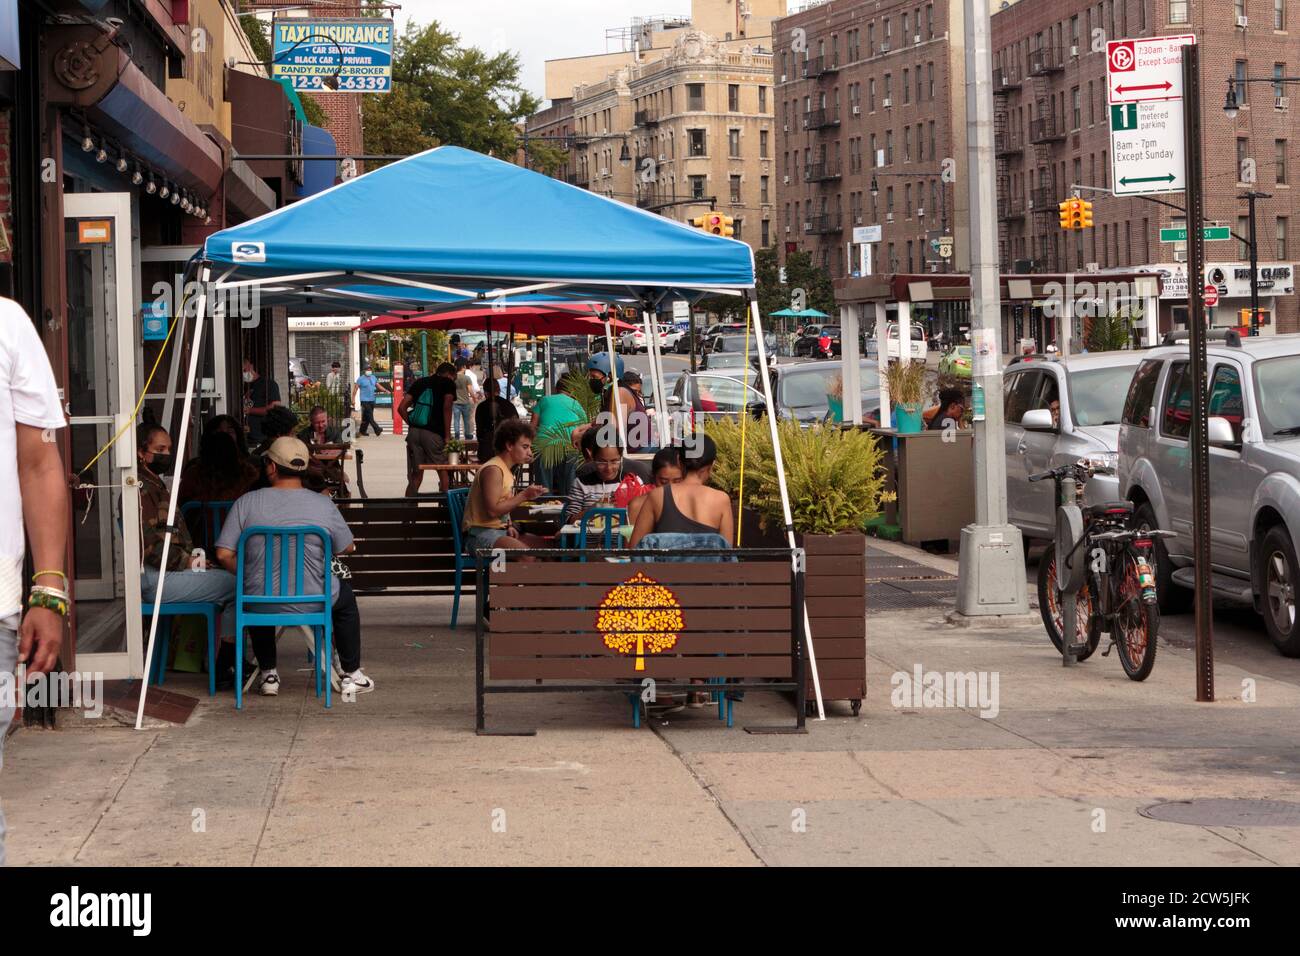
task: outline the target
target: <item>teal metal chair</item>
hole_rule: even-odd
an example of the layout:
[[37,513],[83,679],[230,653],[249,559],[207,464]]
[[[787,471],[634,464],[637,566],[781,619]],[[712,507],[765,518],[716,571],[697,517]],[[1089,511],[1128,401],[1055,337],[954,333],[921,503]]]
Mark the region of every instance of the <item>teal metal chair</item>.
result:
[[146,623],[147,634],[148,622],[157,609],[159,619],[154,659],[151,666],[150,683],[161,686],[165,683],[166,664],[168,659],[171,624],[171,617],[200,616],[206,619],[209,696],[214,696],[216,691],[216,619],[220,612],[220,605],[209,602],[165,602],[160,605],[142,604],[142,615]]
[[462,529],[464,513],[471,488],[465,488],[448,490],[447,499],[454,554],[454,596],[450,624],[451,630],[456,628],[466,556],[463,553],[463,540]]
[[580,560],[585,562],[589,536],[589,527],[594,518],[603,518],[603,529],[597,533],[601,534],[602,548],[608,550],[614,548],[616,537],[621,545],[621,537],[617,530],[628,523],[627,509],[611,507],[596,507],[588,510],[580,517],[577,548],[581,553]]
[[[330,667],[333,659],[332,636],[333,576],[330,570],[333,553],[331,536],[323,528],[311,526],[279,527],[255,526],[243,530],[238,541],[235,608],[236,645],[241,647],[247,628],[253,626],[285,627],[304,626],[310,628],[315,639],[313,665],[317,698],[321,697],[323,670]],[[313,594],[304,591],[305,543],[309,537],[320,538],[323,550],[323,593]],[[263,581],[245,581],[247,544],[254,538],[263,539]],[[236,709],[243,709],[243,653],[236,653]],[[323,680],[326,709],[332,706],[331,680]],[[286,605],[311,606],[314,610],[287,612],[275,609]]]
[[199,529],[202,533],[190,535],[197,547],[203,547],[210,560],[225,519],[234,503],[234,501],[189,501],[180,506],[181,517],[188,523],[191,515],[202,509],[202,523]]

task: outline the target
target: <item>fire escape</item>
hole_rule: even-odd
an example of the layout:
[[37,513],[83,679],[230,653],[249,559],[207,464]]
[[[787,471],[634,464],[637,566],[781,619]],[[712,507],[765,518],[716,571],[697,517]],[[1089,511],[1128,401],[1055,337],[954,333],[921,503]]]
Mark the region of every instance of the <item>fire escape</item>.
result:
[[1058,184],[1053,159],[1056,145],[1064,141],[1066,137],[1064,117],[1058,115],[1054,105],[1051,80],[1052,75],[1065,71],[1061,51],[1050,46],[1029,51],[1028,72],[1031,79],[1034,114],[1029,126],[1029,140],[1034,148],[1034,167],[1032,188],[1030,193],[1033,216],[1034,248],[1034,271],[1054,271],[1060,268],[1056,231],[1058,203],[1063,198],[1058,191],[1066,184]]
[[995,143],[999,261],[1001,269],[1009,272],[1014,259],[1011,223],[1024,220],[1025,210],[1021,197],[1013,192],[1012,170],[1018,165],[1024,146],[1021,131],[1012,125],[1007,98],[1013,92],[1020,89],[1020,79],[1008,68],[995,70],[994,81],[995,111]]

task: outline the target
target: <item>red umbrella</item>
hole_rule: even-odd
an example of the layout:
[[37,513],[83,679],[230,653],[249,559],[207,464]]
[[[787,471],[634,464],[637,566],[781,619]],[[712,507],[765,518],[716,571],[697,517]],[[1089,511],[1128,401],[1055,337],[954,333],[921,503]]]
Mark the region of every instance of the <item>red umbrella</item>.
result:
[[[600,316],[606,309],[601,303],[575,303],[568,307],[528,305],[508,306],[495,309],[487,307],[472,307],[434,314],[415,312],[396,312],[369,319],[360,326],[364,332],[403,329],[447,329],[477,331],[492,329],[530,335],[603,335],[605,326]],[[614,332],[633,330],[633,326],[610,316],[610,323]],[[592,310],[586,314],[577,314],[576,309]]]

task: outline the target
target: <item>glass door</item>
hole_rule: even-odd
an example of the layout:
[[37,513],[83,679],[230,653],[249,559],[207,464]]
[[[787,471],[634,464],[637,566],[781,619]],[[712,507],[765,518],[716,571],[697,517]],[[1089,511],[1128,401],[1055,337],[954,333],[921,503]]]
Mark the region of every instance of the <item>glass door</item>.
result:
[[68,380],[65,394],[69,409],[72,468],[80,470],[81,487],[74,494],[74,580],[76,607],[75,645],[79,670],[102,673],[107,680],[144,676],[141,616],[139,502],[135,463],[134,409],[136,401],[135,347],[137,331],[131,255],[131,198],[129,194],[65,194],[65,249],[68,304]]

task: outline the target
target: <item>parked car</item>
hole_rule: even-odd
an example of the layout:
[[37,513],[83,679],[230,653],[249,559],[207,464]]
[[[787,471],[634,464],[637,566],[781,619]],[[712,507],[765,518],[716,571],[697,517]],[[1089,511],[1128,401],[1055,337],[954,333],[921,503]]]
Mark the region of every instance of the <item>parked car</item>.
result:
[[696,416],[706,419],[732,417],[745,412],[758,416],[765,407],[762,394],[758,388],[758,372],[756,368],[729,370],[725,373],[711,372],[684,373],[679,376],[671,390],[668,401],[668,409],[692,409]]
[[[1278,651],[1289,657],[1300,656],[1300,617],[1295,604],[1300,575],[1300,405],[1300,336],[1284,335],[1241,339],[1231,332],[1223,341],[1211,341],[1207,348],[1209,459],[1212,585],[1215,594],[1251,602],[1264,619],[1266,629]],[[1128,389],[1119,435],[1119,480],[1125,496],[1135,505],[1135,520],[1175,532],[1177,536],[1156,542],[1156,577],[1163,611],[1188,607],[1194,583],[1192,478],[1190,460],[1192,385],[1188,349],[1180,344],[1147,351]]]
[[[633,330],[625,332],[616,339],[616,350],[623,353],[644,352],[648,350],[647,339],[644,329],[637,328]],[[662,350],[666,331],[662,326],[659,330],[660,347]]]
[[[920,325],[913,322],[910,326],[910,357],[914,360],[925,361],[928,352],[928,348],[924,330]],[[887,356],[891,359],[896,359],[900,357],[899,335],[899,327],[897,323],[890,323],[887,327]]]
[[686,351],[689,351],[688,331],[686,327],[669,327],[665,326],[661,338],[661,350],[666,351],[670,350],[677,351],[680,343],[687,340],[687,347]]
[[[1028,539],[1050,539],[1055,535],[1056,507],[1052,482],[1029,483],[1029,476],[1087,456],[1101,460],[1113,470],[1117,459],[1119,424],[1125,393],[1145,352],[1119,351],[1057,360],[1013,359],[1004,371],[1004,428],[1009,521]],[[1097,503],[1120,499],[1119,486],[1114,475],[1095,475],[1087,487],[1088,502]]]
[[[724,367],[739,367],[745,364],[746,350],[751,362],[756,361],[758,356],[757,343],[754,335],[734,334],[721,334],[707,340],[707,347],[701,350],[699,365],[701,369],[716,369]],[[776,343],[776,336],[770,332],[764,334],[764,346],[769,356],[775,355]]]
[[973,358],[973,347],[968,345],[959,345],[943,353],[940,359],[938,369],[939,375],[948,375],[960,378],[970,378],[972,374]]
[[[842,376],[843,362],[836,362],[804,363],[773,366],[770,370],[772,376],[774,403],[778,417],[797,419],[803,426],[826,420],[830,414],[831,379]],[[880,403],[880,381],[878,365],[874,360],[862,359],[859,363],[861,406],[864,419],[878,420]]]

